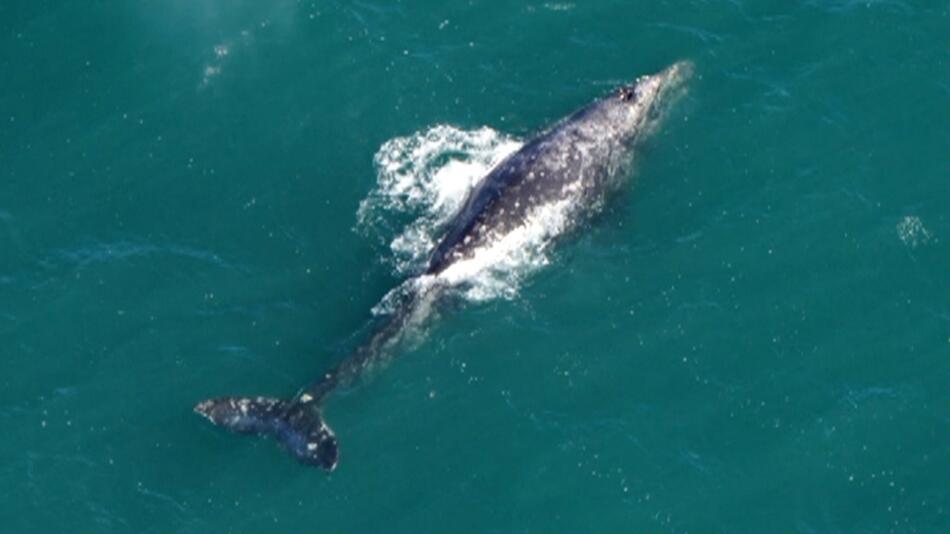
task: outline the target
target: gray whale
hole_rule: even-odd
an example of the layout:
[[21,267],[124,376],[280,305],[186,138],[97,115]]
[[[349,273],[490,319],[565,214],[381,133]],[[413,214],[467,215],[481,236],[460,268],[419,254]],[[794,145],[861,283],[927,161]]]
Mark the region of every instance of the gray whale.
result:
[[323,419],[322,406],[328,395],[341,386],[353,383],[366,369],[385,359],[408,329],[423,322],[450,283],[442,274],[482,253],[525,226],[534,213],[554,207],[565,222],[556,231],[564,232],[593,214],[629,174],[637,142],[657,128],[662,112],[690,72],[690,65],[682,61],[654,75],[644,76],[589,104],[529,140],[520,149],[503,160],[479,182],[456,215],[448,223],[423,272],[410,281],[427,281],[413,285],[365,342],[348,357],[288,400],[264,397],[221,397],[200,402],[193,409],[217,425],[239,433],[272,435],[300,462],[330,470],[336,468],[339,453],[337,437]]

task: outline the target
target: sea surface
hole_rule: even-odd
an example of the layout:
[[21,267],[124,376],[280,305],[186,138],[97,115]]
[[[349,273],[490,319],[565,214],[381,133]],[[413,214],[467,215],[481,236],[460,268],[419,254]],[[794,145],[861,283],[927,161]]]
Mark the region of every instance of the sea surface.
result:
[[[0,11],[0,531],[6,533],[446,532],[457,533],[950,533],[950,5],[946,1],[750,0],[517,2],[404,0],[3,0]],[[269,440],[234,436],[210,425],[190,411],[198,400],[227,394],[288,396],[346,356],[363,338],[384,296],[420,264],[444,220],[491,165],[545,126],[640,75],[656,72],[678,61],[692,61],[695,75],[659,130],[642,146],[629,186],[579,231],[478,281],[390,364],[333,398],[324,413],[340,439],[340,467],[331,473],[300,465]]]

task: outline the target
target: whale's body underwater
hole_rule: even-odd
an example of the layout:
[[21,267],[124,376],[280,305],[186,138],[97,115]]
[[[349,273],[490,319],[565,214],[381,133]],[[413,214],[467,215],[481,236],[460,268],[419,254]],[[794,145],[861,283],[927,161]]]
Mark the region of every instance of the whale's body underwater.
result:
[[589,218],[630,173],[637,142],[655,129],[665,108],[690,71],[689,64],[680,62],[654,75],[640,77],[632,84],[586,106],[535,137],[498,164],[475,187],[457,214],[449,222],[423,273],[407,281],[407,289],[380,326],[355,352],[289,401],[263,397],[226,397],[202,401],[194,409],[213,423],[236,432],[273,435],[298,461],[332,470],[337,466],[338,444],[334,433],[324,422],[321,408],[326,396],[339,386],[351,383],[369,366],[385,358],[406,332],[426,318],[441,295],[468,271],[485,267],[500,250],[524,241],[524,233],[535,231],[529,222],[538,217],[554,218],[558,224],[546,225],[543,234],[532,237],[547,242]]

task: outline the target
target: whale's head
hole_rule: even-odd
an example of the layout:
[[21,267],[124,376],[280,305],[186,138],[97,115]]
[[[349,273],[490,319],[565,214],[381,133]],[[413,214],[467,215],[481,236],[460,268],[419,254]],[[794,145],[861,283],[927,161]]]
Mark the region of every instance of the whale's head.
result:
[[[637,145],[656,131],[673,102],[683,93],[693,67],[689,62],[678,62],[658,73],[639,77],[631,83],[622,86],[577,112],[565,121],[561,131],[575,151],[582,153],[584,157],[574,158],[587,168],[584,172],[595,178],[593,183],[600,185],[620,185],[634,162]],[[586,189],[599,196],[607,189],[599,186]]]
[[592,116],[613,140],[628,144],[654,131],[671,103],[682,93],[686,81],[691,75],[693,68],[690,62],[680,61],[656,74],[642,76],[630,83],[619,88],[612,94],[595,103]]

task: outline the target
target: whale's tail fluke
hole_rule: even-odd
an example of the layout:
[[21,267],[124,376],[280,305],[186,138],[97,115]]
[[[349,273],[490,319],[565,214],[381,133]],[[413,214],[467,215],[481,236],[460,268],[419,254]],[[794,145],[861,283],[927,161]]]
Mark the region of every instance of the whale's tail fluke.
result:
[[305,394],[291,401],[262,397],[245,398],[241,397],[228,397],[205,400],[194,407],[195,412],[205,417],[214,424],[238,433],[271,435],[276,439],[300,462],[332,470],[337,466],[338,446],[334,432],[324,423],[319,404],[310,396]]

